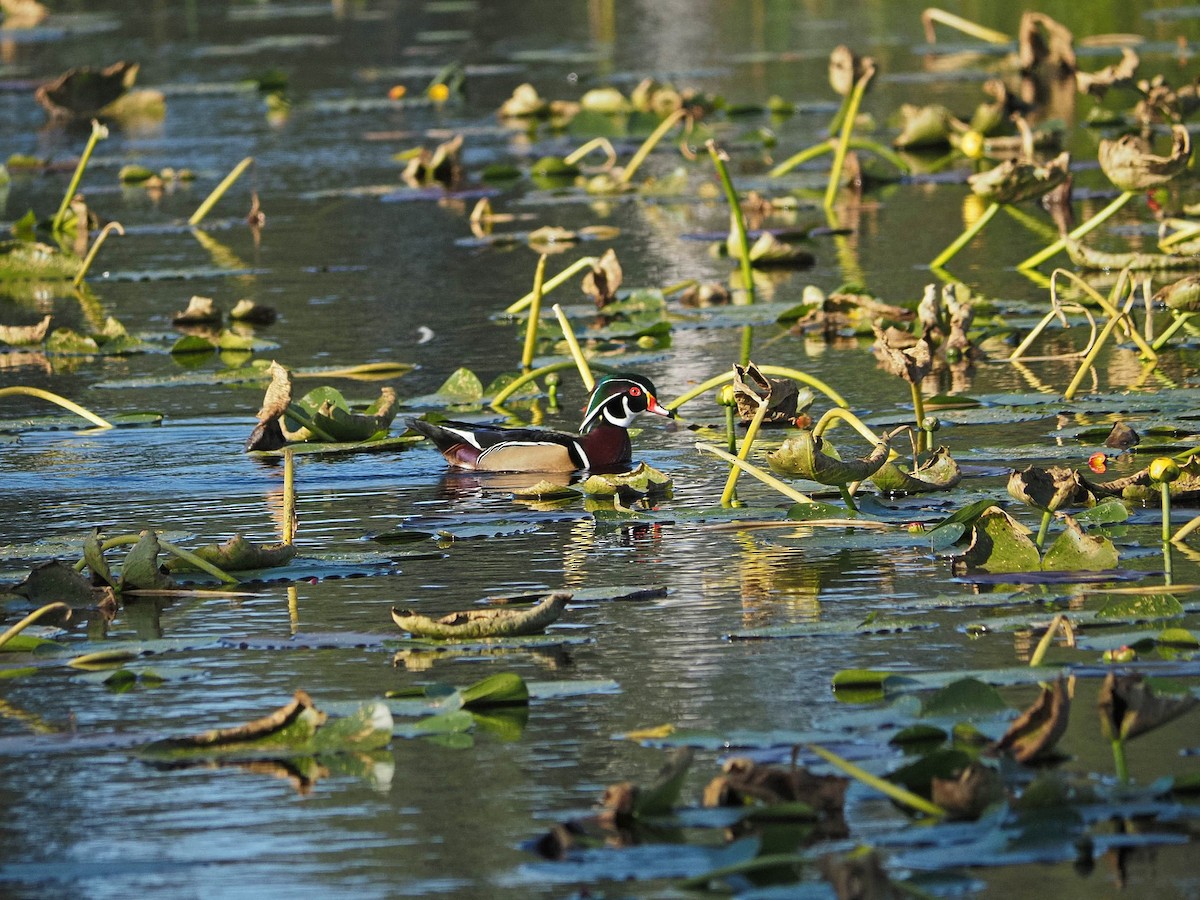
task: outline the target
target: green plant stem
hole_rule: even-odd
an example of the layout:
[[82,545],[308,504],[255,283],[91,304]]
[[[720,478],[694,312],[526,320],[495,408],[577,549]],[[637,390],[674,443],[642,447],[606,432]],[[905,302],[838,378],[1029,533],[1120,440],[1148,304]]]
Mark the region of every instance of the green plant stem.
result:
[[1161,535],[1164,543],[1169,543],[1171,539],[1171,527],[1170,523],[1171,515],[1171,503],[1170,486],[1168,482],[1164,482],[1160,485],[1161,507]]
[[283,452],[284,464],[283,520],[282,527],[282,539],[285,544],[293,543],[298,522],[296,510],[294,451],[285,448]]
[[629,184],[635,173],[653,149],[673,126],[688,114],[684,109],[677,109],[667,116],[650,135],[631,159],[617,180],[621,184]]
[[867,86],[875,71],[873,65],[868,64],[865,70],[855,84],[845,109],[840,133],[834,153],[834,157],[824,198],[824,207],[829,208],[833,206],[838,191],[851,136],[860,105]]
[[72,412],[101,428],[110,428],[114,427],[111,423],[81,406],[57,394],[36,387],[20,386],[0,387],[0,397],[21,395],[34,397],[46,400]]
[[864,784],[874,788],[897,802],[935,817],[943,817],[947,814],[943,808],[900,786],[870,773],[851,762],[818,745],[808,744],[806,748],[837,768]]
[[559,304],[554,304],[552,308],[562,330],[572,357],[578,369],[586,390],[590,393],[595,385],[595,380],[588,363],[583,354],[567,317]]
[[[582,257],[560,272],[543,283],[543,293],[548,293],[558,287],[581,270],[594,267],[598,262],[597,257]],[[505,314],[513,315],[526,309],[532,303],[534,295],[532,290],[505,309]]]
[[197,225],[204,219],[212,208],[222,197],[253,161],[254,157],[246,157],[233,168],[229,173],[200,205],[188,220],[188,225]]
[[[160,548],[184,560],[224,582],[230,584],[240,583],[238,579],[193,553],[168,542],[162,539],[161,535],[156,535],[158,543]],[[141,538],[141,534],[118,535],[104,540],[101,545],[101,552],[121,546],[130,546],[136,544]],[[86,567],[86,559],[81,559],[75,563],[75,569],[79,571]]]
[[842,498],[848,509],[857,513],[858,510],[853,497],[853,493],[847,485],[840,483],[837,487]]
[[1000,209],[1000,203],[992,202],[979,217],[960,234],[958,238],[943,250],[930,264],[930,268],[940,268],[953,257],[985,227]]
[[1118,738],[1111,741],[1114,761],[1114,765],[1117,777],[1122,783],[1126,783],[1130,780],[1123,738]]
[[78,288],[83,281],[95,258],[100,248],[111,232],[116,231],[120,236],[125,234],[123,227],[118,222],[109,222],[103,227],[90,247],[88,252],[84,258],[78,271],[72,280],[72,287]]
[[740,347],[739,362],[743,367],[748,366],[752,355],[753,341],[753,326],[747,325],[742,328]]
[[[758,408],[748,427],[739,452],[736,457],[743,461],[747,459],[759,429],[768,409],[768,403],[760,398]],[[741,469],[735,465],[731,470],[720,500],[721,506],[731,506],[737,482]]]
[[1053,256],[1065,247],[1067,240],[1077,240],[1084,236],[1106,221],[1131,199],[1135,196],[1135,192],[1125,191],[1116,198],[1100,212],[1074,229],[1064,238],[1060,238],[1042,250],[1017,264],[1017,269],[1033,268]]
[[294,402],[288,405],[285,416],[296,420],[315,437],[325,442],[336,443],[336,438],[321,428],[303,407]]
[[18,622],[0,634],[0,647],[5,644],[30,625],[49,613],[61,610],[66,611],[70,617],[70,608],[68,604],[61,602],[52,602],[30,613]]
[[[91,123],[92,129],[87,143],[74,172],[58,209],[51,223],[51,231],[56,234],[62,231],[64,220],[72,200],[75,196],[84,172],[97,143],[101,140],[108,137],[108,129],[94,118]],[[77,223],[77,228],[87,229],[87,222]]]
[[768,485],[795,502],[808,504],[814,502],[811,498],[797,491],[789,485],[769,473],[741,458],[714,445],[703,443],[697,443],[697,449],[714,455],[763,483]]
[[1053,517],[1053,513],[1049,510],[1043,510],[1043,512],[1035,542],[1037,549],[1041,551],[1048,531],[1049,525]]
[[730,210],[730,222],[731,238],[737,242],[740,268],[746,293],[746,302],[752,304],[755,300],[752,262],[750,256],[750,249],[744,215],[740,201],[725,165],[726,154],[718,148],[714,140],[710,139],[706,145],[725,193]]
[[[795,379],[821,392],[841,408],[846,408],[850,404],[837,392],[824,382],[808,374],[792,368],[768,365],[761,365],[757,368],[764,374]],[[701,395],[733,380],[734,375],[732,370],[713,377],[680,395],[666,405],[670,409],[674,410]]]
[[917,449],[918,453],[924,452],[930,449],[930,443],[929,436],[922,425],[925,415],[922,391],[919,384],[910,383],[916,427]]
[[541,254],[535,272],[534,284],[532,293],[533,297],[530,306],[521,363],[522,370],[528,372],[531,368],[534,355],[542,301],[544,276],[547,259],[547,254]]

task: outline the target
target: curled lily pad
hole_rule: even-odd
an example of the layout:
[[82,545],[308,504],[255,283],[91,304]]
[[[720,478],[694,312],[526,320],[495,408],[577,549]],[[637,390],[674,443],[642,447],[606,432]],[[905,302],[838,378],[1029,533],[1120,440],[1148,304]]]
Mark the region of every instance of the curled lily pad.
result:
[[96,117],[102,109],[117,100],[134,85],[139,69],[139,64],[126,61],[121,61],[100,69],[88,66],[72,68],[52,81],[41,85],[35,90],[35,98],[53,118],[66,120],[75,119],[85,120]]
[[177,325],[213,325],[221,323],[221,312],[216,306],[212,298],[195,295],[189,299],[187,308],[174,314],[171,321]]
[[82,262],[80,258],[39,242],[11,240],[0,242],[0,281],[51,280],[66,280],[74,278],[79,272]]
[[990,170],[969,177],[968,183],[975,194],[990,202],[1012,204],[1040,197],[1065,182],[1069,174],[1069,153],[1064,152],[1043,166],[1025,161],[1007,160]]
[[1006,573],[1036,571],[1040,570],[1040,555],[1036,546],[1028,534],[1028,530],[999,507],[992,506],[975,520],[971,533],[971,543],[959,559],[960,563],[969,569]]
[[796,422],[798,415],[803,413],[814,403],[814,394],[808,389],[801,390],[794,380],[787,378],[772,378],[763,374],[752,361],[745,366],[735,364],[733,382],[734,398],[739,416],[746,422],[756,417],[760,401],[767,403],[767,410],[761,422],[791,424]]
[[1012,723],[1002,737],[992,745],[992,750],[1012,756],[1016,761],[1024,764],[1049,753],[1065,732],[1068,722],[1070,706],[1070,697],[1066,688],[1064,678],[1060,675],[1052,687],[1044,687],[1037,700]]
[[[1150,468],[1148,466],[1128,476],[1101,483],[1083,479],[1085,486],[1099,497],[1117,497],[1127,501],[1144,501],[1156,499],[1160,493],[1159,487],[1150,476]],[[1179,478],[1169,484],[1169,491],[1171,498],[1183,502],[1193,502],[1200,499],[1200,461],[1193,457],[1181,466],[1181,473]]]
[[1077,470],[1062,466],[1040,467],[1032,465],[1023,470],[1012,472],[1007,484],[1008,493],[1014,498],[1040,510],[1053,512],[1064,506],[1085,504],[1090,496]]
[[901,133],[892,141],[895,148],[911,150],[934,147],[948,146],[951,135],[955,133],[956,120],[950,110],[941,105],[916,106],[911,104],[903,104],[900,110],[902,125]]
[[1153,153],[1148,142],[1138,135],[1128,134],[1117,139],[1101,141],[1098,152],[1101,168],[1113,184],[1124,191],[1139,191],[1154,188],[1170,181],[1185,170],[1191,155],[1191,142],[1189,130],[1179,123],[1172,126],[1172,147],[1169,155],[1164,157]]
[[477,375],[467,368],[459,368],[448,377],[435,393],[403,400],[405,406],[424,407],[458,407],[479,405],[484,397],[484,387]]
[[119,581],[120,590],[139,589],[149,589],[158,590],[175,588],[175,582],[168,576],[161,572],[158,557],[161,550],[157,536],[153,530],[145,530],[140,533],[138,542],[131,548],[122,566]]
[[523,83],[514,88],[512,95],[501,104],[497,114],[503,118],[527,118],[540,117],[549,114],[550,103],[540,96],[537,90],[532,84]]
[[788,437],[779,449],[767,455],[768,463],[773,470],[781,474],[809,479],[825,485],[844,485],[867,479],[882,467],[889,455],[887,442],[879,442],[866,457],[842,460],[831,446],[810,430],[802,429],[796,434]]
[[392,608],[392,620],[401,628],[416,636],[439,639],[485,638],[508,637],[538,633],[557,620],[571,597],[571,593],[555,592],[534,606],[522,609],[501,608],[461,611],[436,619]]
[[916,468],[909,471],[903,470],[892,461],[886,461],[882,467],[870,477],[870,481],[884,493],[895,494],[923,493],[940,490],[947,490],[958,484],[962,477],[961,469],[946,447],[940,447]]
[[1200,274],[1190,274],[1159,289],[1153,296],[1153,302],[1165,304],[1169,308],[1178,312],[1200,312]]
[[1158,690],[1139,673],[1124,674],[1108,673],[1103,684],[1098,701],[1102,729],[1108,740],[1126,740],[1151,731],[1200,705],[1200,699],[1187,692],[1169,694]]
[[344,442],[360,442],[384,437],[397,413],[397,398],[394,389],[388,386],[381,388],[379,398],[363,412],[354,412],[340,392],[331,387],[326,386],[313,390],[289,407],[288,418],[303,418],[303,426],[289,435],[292,440],[304,441],[316,438],[327,441]]
[[585,275],[582,284],[583,291],[592,299],[597,308],[603,308],[616,299],[616,293],[623,279],[623,272],[614,250],[609,248]]
[[912,384],[919,384],[932,370],[933,365],[932,350],[929,340],[924,336],[906,346],[900,344],[899,333],[894,329],[883,330],[878,324],[872,324],[876,339],[872,349],[884,370]]

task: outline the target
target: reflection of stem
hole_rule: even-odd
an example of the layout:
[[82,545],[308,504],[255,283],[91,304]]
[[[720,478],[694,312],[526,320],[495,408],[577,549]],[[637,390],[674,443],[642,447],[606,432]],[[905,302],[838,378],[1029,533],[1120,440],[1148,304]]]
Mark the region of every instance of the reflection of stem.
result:
[[1043,513],[1035,543],[1039,551],[1041,551],[1047,534],[1049,525],[1054,514],[1049,510],[1043,510]]
[[290,631],[293,636],[298,633],[299,627],[298,602],[298,588],[294,585],[289,585],[287,589],[287,597]]
[[[556,275],[545,281],[543,288],[543,293],[548,293],[556,288],[582,269],[594,267],[598,264],[598,259],[594,257],[583,257],[572,264]],[[504,313],[510,315],[520,312],[528,307],[533,301],[533,292],[531,291],[505,309]]]
[[579,371],[582,380],[587,391],[591,392],[595,385],[595,380],[587,361],[583,355],[572,328],[566,315],[559,304],[554,304],[552,308],[562,330],[572,357]]
[[[759,429],[768,409],[768,404],[766,400],[760,398],[758,408],[748,427],[746,434],[743,439],[741,448],[738,454],[739,459],[745,461],[748,456]],[[731,470],[720,501],[722,507],[731,505],[736,485],[741,469],[735,465]]]
[[863,73],[856,82],[846,107],[824,198],[824,208],[832,207],[838,191],[851,136],[862,98],[868,84],[875,72],[874,65],[867,62]]
[[1163,545],[1164,575],[1164,581],[1165,585],[1170,586],[1173,582],[1173,572],[1172,547],[1169,541],[1164,539]]
[[234,167],[231,171],[217,186],[201,204],[188,220],[188,225],[197,225],[202,221],[211,209],[222,197],[253,161],[253,157],[246,157]]
[[747,325],[742,328],[741,345],[741,350],[739,360],[740,364],[744,367],[749,364],[753,345],[753,326]]
[[110,428],[114,427],[111,423],[81,406],[55,393],[34,387],[20,386],[0,387],[0,397],[19,395],[33,396],[56,404],[78,415],[101,428]]
[[[792,378],[820,391],[840,407],[847,407],[848,403],[831,387],[824,382],[806,373],[787,367],[760,365],[757,369],[764,374]],[[703,394],[732,380],[735,374],[730,371],[709,379],[679,396],[665,406],[673,410]]]
[[1065,237],[1060,238],[1042,250],[1018,264],[1017,268],[1033,268],[1053,256],[1065,247],[1067,240],[1077,240],[1093,230],[1113,215],[1135,195],[1132,191],[1125,191],[1112,201],[1107,207],[1087,221],[1076,228]]
[[535,349],[543,292],[543,286],[547,255],[541,254],[535,272],[534,284],[532,293],[533,297],[530,306],[521,363],[522,370],[526,372],[530,370]]
[[953,257],[982,230],[1001,208],[999,203],[993,201],[978,218],[961,233],[959,237],[940,253],[930,264],[930,268],[940,268]]
[[1123,783],[1129,781],[1129,775],[1125,752],[1124,743],[1122,739],[1118,738],[1111,741],[1115,768],[1118,779]]
[[[59,208],[52,220],[51,231],[56,234],[61,232],[67,211],[82,179],[83,173],[98,141],[108,137],[108,129],[97,121],[92,119],[92,130],[87,143],[74,172]],[[86,222],[76,222],[76,228],[86,231],[88,226]]]
[[737,441],[735,429],[735,410],[732,405],[725,408],[726,416],[727,446],[730,453],[736,453],[737,447]]
[[122,226],[116,222],[109,222],[101,230],[92,244],[78,271],[72,280],[72,287],[79,287],[91,266],[100,248],[110,233],[114,231],[123,236],[125,232]]
[[684,109],[677,109],[667,116],[650,135],[631,159],[618,178],[618,183],[627,184],[631,181],[634,174],[660,140],[677,122],[688,114]]
[[780,492],[785,496],[797,503],[813,503],[811,498],[797,491],[789,485],[750,463],[713,445],[698,443],[696,448],[714,455]]
[[725,165],[726,155],[717,148],[715,141],[710,139],[707,143],[707,147],[725,192],[730,209],[730,219],[731,237],[737,241],[739,262],[745,288],[747,303],[753,303],[755,299],[752,262],[750,256],[750,249],[744,216],[740,202]]
[[1057,614],[1053,619],[1045,634],[1043,635],[1031,657],[1029,665],[1034,668],[1040,666],[1056,634],[1066,621],[1066,617],[1062,614]]

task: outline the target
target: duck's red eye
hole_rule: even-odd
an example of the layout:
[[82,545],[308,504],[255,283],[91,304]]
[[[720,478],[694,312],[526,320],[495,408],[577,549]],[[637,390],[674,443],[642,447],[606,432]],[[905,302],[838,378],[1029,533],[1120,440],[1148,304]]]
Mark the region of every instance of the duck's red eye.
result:
[[632,397],[639,397],[642,393],[641,389],[635,386],[629,388],[627,393]]

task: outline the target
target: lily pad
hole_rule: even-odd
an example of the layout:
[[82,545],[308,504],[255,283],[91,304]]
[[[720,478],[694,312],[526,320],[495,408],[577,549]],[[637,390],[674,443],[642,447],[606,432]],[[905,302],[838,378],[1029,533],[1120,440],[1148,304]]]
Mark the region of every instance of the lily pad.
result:
[[556,592],[532,607],[521,609],[494,608],[456,612],[435,620],[409,611],[392,610],[393,621],[401,628],[415,635],[428,638],[460,640],[464,639],[518,636],[538,633],[558,619],[571,597],[570,593]]

